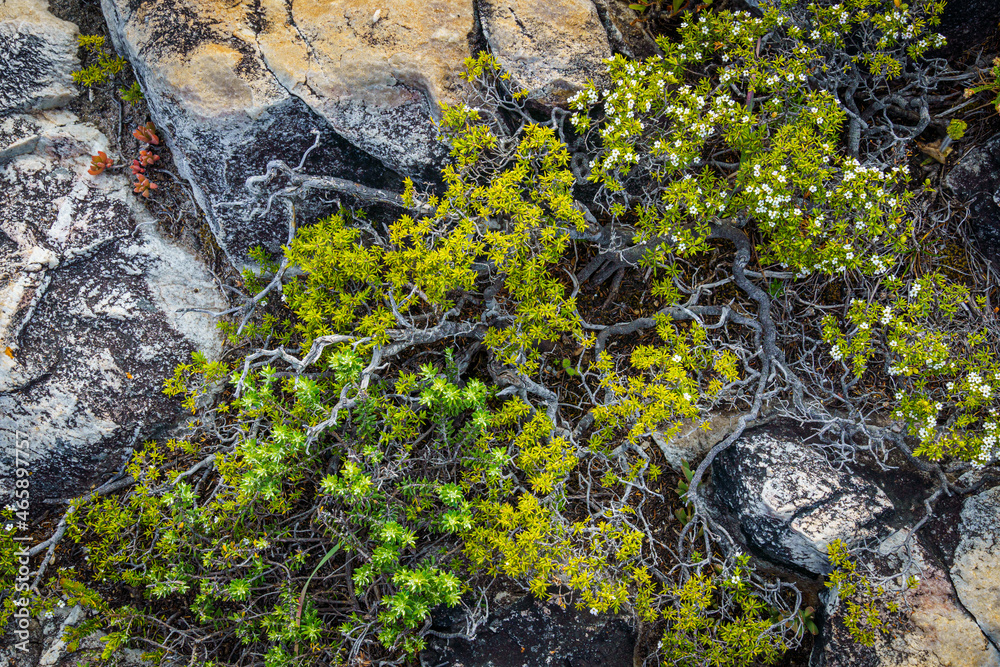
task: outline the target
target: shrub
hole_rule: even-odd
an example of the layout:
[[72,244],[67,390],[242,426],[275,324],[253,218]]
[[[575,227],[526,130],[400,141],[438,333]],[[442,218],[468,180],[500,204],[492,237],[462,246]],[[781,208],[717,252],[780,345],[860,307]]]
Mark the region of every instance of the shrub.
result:
[[[473,605],[495,579],[593,611],[631,614],[662,639],[654,654],[667,665],[771,664],[816,627],[793,583],[766,580],[707,510],[700,489],[711,459],[756,419],[782,416],[823,425],[818,439],[837,463],[905,441],[871,417],[888,412],[905,423],[920,455],[991,462],[992,403],[993,338],[972,316],[988,308],[974,279],[924,271],[938,261],[923,245],[938,227],[916,213],[903,156],[921,126],[859,115],[850,87],[880,104],[903,91],[923,52],[941,41],[929,33],[941,4],[850,1],[764,4],[762,18],[730,12],[684,14],[676,42],[660,38],[661,55],[641,62],[612,58],[606,85],[589,84],[572,102],[573,113],[556,111],[541,123],[488,53],[466,61],[466,79],[479,86],[478,105],[443,106],[439,130],[452,149],[440,192],[423,194],[408,181],[395,219],[371,219],[362,211],[342,209],[294,232],[279,259],[254,249],[259,271],[243,273],[242,321],[223,324],[235,351],[223,362],[196,355],[164,384],[192,415],[182,437],[147,444],[129,463],[135,486],[121,496],[98,499],[71,515],[69,535],[86,548],[94,579],[142,588],[150,600],[104,616],[117,644],[153,642],[163,661],[213,660],[224,646],[237,660],[273,666],[401,661],[423,648],[434,606]],[[653,516],[648,506],[665,496],[650,437],[670,440],[710,410],[738,410],[739,424],[678,486],[682,508]],[[832,584],[848,598],[866,592],[840,544],[831,547]],[[611,298],[633,271],[649,289],[619,308]],[[307,194],[299,171],[288,167],[289,185],[276,194],[294,204]],[[591,294],[613,275],[618,277],[601,309],[580,296],[586,282]],[[187,610],[164,628],[153,601]],[[858,639],[868,640],[870,611],[858,601]],[[133,169],[140,183],[155,159],[144,150]],[[160,140],[150,124],[133,132],[146,145]],[[671,544],[657,529],[670,520]],[[472,608],[467,631],[482,620]]]

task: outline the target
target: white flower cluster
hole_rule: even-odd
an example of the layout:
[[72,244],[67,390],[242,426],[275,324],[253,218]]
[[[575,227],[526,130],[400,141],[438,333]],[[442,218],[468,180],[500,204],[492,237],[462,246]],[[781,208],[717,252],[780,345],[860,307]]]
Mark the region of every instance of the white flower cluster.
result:
[[992,395],[992,386],[981,377],[979,373],[971,372],[966,379],[970,391],[981,395],[983,399],[989,399]]
[[1000,423],[995,419],[996,410],[990,410],[993,415],[993,419],[984,422],[984,428],[987,434],[982,439],[982,446],[976,458],[975,463],[981,466],[987,465],[995,461],[1000,453]]

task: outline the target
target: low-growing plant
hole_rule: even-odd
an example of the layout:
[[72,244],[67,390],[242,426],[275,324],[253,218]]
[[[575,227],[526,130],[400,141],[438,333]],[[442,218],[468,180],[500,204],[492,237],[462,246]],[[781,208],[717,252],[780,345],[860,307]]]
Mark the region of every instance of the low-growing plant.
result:
[[828,548],[830,563],[833,568],[825,584],[839,599],[844,608],[840,618],[852,637],[860,644],[870,647],[875,645],[877,637],[889,632],[893,618],[901,617],[901,592],[916,587],[919,580],[914,576],[908,577],[900,591],[887,591],[883,585],[873,583],[869,577],[859,570],[859,564],[845,543],[839,539],[833,541]]
[[124,59],[105,50],[105,37],[98,35],[79,35],[77,39],[80,47],[88,54],[88,60],[96,57],[97,61],[82,69],[71,73],[73,80],[79,85],[90,88],[96,85],[103,84],[117,77],[125,68],[127,64]]
[[156,131],[155,125],[151,122],[148,122],[144,125],[140,125],[132,133],[136,139],[143,143],[151,145],[159,145],[160,141]]
[[[640,62],[617,56],[609,61],[606,82],[591,84],[542,122],[495,58],[483,53],[465,63],[475,103],[441,107],[440,133],[452,152],[438,192],[421,192],[408,180],[401,195],[357,186],[350,196],[400,207],[396,217],[342,208],[307,226],[294,216],[300,202],[344,185],[274,160],[258,187],[280,172],[288,178],[267,200],[289,204],[289,241],[278,258],[257,247],[239,286],[247,291],[223,326],[233,350],[221,361],[195,355],[164,384],[191,415],[182,435],[144,445],[127,466],[134,485],[120,495],[96,498],[68,518],[68,535],[86,550],[91,578],[142,590],[144,599],[119,611],[101,610],[120,645],[153,643],[164,662],[212,661],[224,653],[236,664],[286,665],[400,663],[424,648],[436,605],[465,607],[466,635],[484,620],[476,604],[496,582],[596,613],[628,614],[656,632],[655,659],[666,665],[770,664],[819,629],[794,582],[765,580],[705,506],[704,481],[714,457],[753,424],[779,417],[820,425],[816,439],[835,463],[884,454],[888,445],[932,459],[931,470],[941,456],[992,462],[991,419],[995,336],[977,269],[946,278],[931,250],[953,222],[920,215],[904,161],[910,143],[929,126],[891,113],[861,114],[856,100],[886,109],[901,97],[927,117],[940,62],[920,60],[941,38],[928,32],[942,9],[937,1],[762,2],[762,14],[684,12],[676,39],[660,38],[661,54]],[[665,490],[652,443],[674,440],[685,427],[708,428],[708,411],[736,412],[736,427],[697,466],[681,465],[681,510],[661,513]],[[830,583],[843,595],[861,641],[874,633],[867,597],[879,595],[878,584],[864,584],[846,549],[834,543]],[[612,293],[630,276],[649,288],[619,309],[611,295],[596,309],[592,297],[614,275]],[[156,158],[146,146],[133,166],[140,183]],[[147,146],[160,142],[150,123],[132,134]],[[885,415],[906,425],[906,434],[884,427]],[[165,621],[157,615],[162,604],[183,611]]]
[[132,105],[138,105],[144,98],[144,96],[139,83],[135,81],[127,88],[119,88],[119,93],[120,97],[123,101]]
[[106,169],[114,164],[114,160],[108,157],[106,153],[102,151],[98,151],[97,155],[91,157],[92,165],[88,170],[88,174],[95,176],[100,175]]

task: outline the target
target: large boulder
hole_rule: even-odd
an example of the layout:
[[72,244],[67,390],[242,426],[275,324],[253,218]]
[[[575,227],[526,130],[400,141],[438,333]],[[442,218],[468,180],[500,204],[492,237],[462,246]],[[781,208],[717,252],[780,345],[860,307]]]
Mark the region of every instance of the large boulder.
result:
[[850,472],[833,468],[821,452],[804,442],[804,435],[789,427],[774,427],[748,432],[718,456],[711,467],[715,497],[734,518],[749,544],[776,562],[801,568],[814,573],[827,573],[831,570],[826,549],[834,540],[841,539],[850,544],[876,536],[883,530],[882,521],[894,510],[891,501],[879,487]]
[[967,153],[947,176],[946,182],[958,198],[969,203],[970,226],[978,246],[985,255],[995,263],[1000,259],[1000,136],[995,136],[983,145]]
[[529,98],[548,106],[562,105],[596,73],[595,65],[612,56],[611,47],[596,6],[591,0],[563,0],[556,2],[545,0],[479,0],[479,13],[484,37],[500,63],[511,74],[514,81],[529,92]]
[[[190,182],[222,247],[237,264],[243,262],[247,248],[259,243],[274,249],[287,237],[286,223],[275,214],[264,220],[261,203],[268,194],[247,188],[246,178],[264,172],[270,159],[297,165],[313,141],[312,130],[321,130],[323,139],[303,167],[307,173],[346,178],[364,185],[399,188],[402,176],[434,180],[447,153],[434,127],[441,103],[458,103],[468,88],[460,76],[463,62],[481,43],[476,16],[481,15],[492,51],[538,102],[555,103],[603,69],[602,59],[611,55],[608,35],[592,0],[522,0],[509,6],[469,0],[405,1],[389,5],[373,0],[263,0],[251,4],[217,0],[101,0],[114,45],[132,64],[158,126],[164,128],[179,170]],[[622,25],[623,8],[603,12]],[[616,40],[642,40],[615,28]]]
[[961,513],[960,540],[955,550],[951,574],[959,599],[994,645],[1000,645],[1000,522],[1000,486],[966,499]]
[[[19,464],[30,472],[30,510],[35,516],[45,508],[41,500],[77,496],[122,468],[132,446],[177,420],[181,406],[161,393],[163,380],[196,349],[216,357],[223,341],[211,315],[177,312],[185,307],[219,311],[226,305],[210,274],[194,254],[158,234],[156,220],[135,200],[128,180],[120,170],[95,177],[87,174],[92,153],[109,150],[106,136],[68,111],[50,109],[27,114],[0,114],[0,460],[0,505],[10,501]],[[68,73],[58,68],[77,48],[73,39],[53,39],[52,44],[63,44],[64,52],[54,54],[52,72],[59,86],[73,86]],[[51,20],[49,25],[62,25],[70,38],[77,28]],[[7,72],[13,65],[0,59],[0,71]]]

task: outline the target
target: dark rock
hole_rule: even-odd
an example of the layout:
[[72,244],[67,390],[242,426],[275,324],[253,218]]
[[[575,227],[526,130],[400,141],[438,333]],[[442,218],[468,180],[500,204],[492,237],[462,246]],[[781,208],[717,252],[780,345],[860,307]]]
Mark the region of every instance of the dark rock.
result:
[[996,0],[948,0],[941,16],[941,24],[931,29],[945,36],[948,43],[940,52],[944,57],[955,58],[977,51],[991,37],[997,33],[1000,22],[1000,3]]
[[717,457],[711,468],[715,497],[733,514],[749,545],[776,562],[801,568],[814,573],[827,573],[831,569],[826,553],[828,545],[838,538],[851,543],[875,536],[881,529],[880,522],[894,507],[882,490],[858,476],[831,467],[821,452],[803,442],[803,435],[787,428],[772,428],[748,432]]
[[[420,656],[420,667],[632,667],[635,631],[620,617],[577,610],[571,606],[563,607],[551,601],[544,602],[528,597],[492,615],[478,631],[474,641],[430,637],[428,648]],[[456,624],[453,618],[446,623],[452,632]]]
[[983,145],[967,153],[947,176],[946,182],[958,198],[968,202],[971,219],[970,228],[981,251],[995,264],[1000,256],[1000,136],[995,136]]

